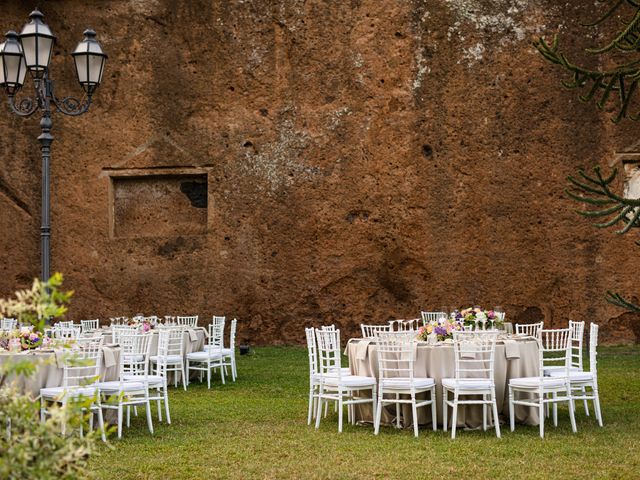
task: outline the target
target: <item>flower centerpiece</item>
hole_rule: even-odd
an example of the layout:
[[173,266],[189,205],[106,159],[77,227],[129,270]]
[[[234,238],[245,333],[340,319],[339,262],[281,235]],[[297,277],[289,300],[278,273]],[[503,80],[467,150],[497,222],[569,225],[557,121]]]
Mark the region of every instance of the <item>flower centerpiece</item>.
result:
[[432,338],[434,338],[438,341],[444,341],[453,338],[453,332],[463,330],[463,324],[455,318],[446,318],[444,317],[437,320],[432,320],[424,326],[419,328],[418,331],[417,339],[423,341],[428,341]]
[[484,310],[479,307],[469,307],[452,313],[452,317],[466,326],[470,327],[486,329],[487,323],[489,323],[495,327],[502,323],[501,319],[494,310]]

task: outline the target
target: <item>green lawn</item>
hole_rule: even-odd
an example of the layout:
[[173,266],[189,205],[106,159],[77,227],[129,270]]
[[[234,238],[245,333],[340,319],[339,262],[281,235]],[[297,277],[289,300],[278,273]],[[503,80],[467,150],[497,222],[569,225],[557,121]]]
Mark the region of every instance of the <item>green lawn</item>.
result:
[[598,427],[593,416],[585,417],[583,409],[579,408],[577,418],[578,434],[571,434],[567,408],[559,410],[559,428],[545,425],[546,439],[540,440],[537,427],[518,426],[513,434],[503,425],[503,439],[496,439],[494,431],[462,431],[454,442],[442,431],[421,430],[419,439],[415,439],[410,430],[397,430],[386,426],[376,438],[371,426],[346,426],[342,434],[337,433],[337,414],[331,413],[322,423],[319,432],[306,424],[308,384],[307,350],[294,347],[258,348],[251,356],[238,357],[239,381],[222,386],[218,376],[211,390],[193,382],[187,391],[170,389],[172,425],[155,423],[156,433],[152,436],[148,433],[143,415],[135,419],[121,441],[114,439],[112,451],[106,448],[91,461],[97,478],[116,479],[285,478],[422,478],[443,475],[472,478],[640,478],[640,347],[601,348],[599,358],[599,375],[604,428]]

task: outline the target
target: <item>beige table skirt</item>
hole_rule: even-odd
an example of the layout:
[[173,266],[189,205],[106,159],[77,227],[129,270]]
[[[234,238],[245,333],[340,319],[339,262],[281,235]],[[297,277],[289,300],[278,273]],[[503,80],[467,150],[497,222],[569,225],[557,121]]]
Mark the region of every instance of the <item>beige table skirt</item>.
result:
[[[507,350],[502,342],[496,345],[495,376],[497,407],[500,416],[508,420],[509,415],[508,388],[509,379],[539,375],[538,350],[537,342],[533,339],[513,341]],[[455,374],[454,348],[451,344],[428,345],[420,342],[417,347],[414,371],[416,377],[430,377],[436,381],[437,403],[437,416],[439,425],[442,425],[442,389],[441,382],[443,378],[453,378]],[[378,378],[378,369],[377,348],[374,342],[361,343],[363,339],[350,339],[345,352],[349,358],[350,370],[353,375],[369,376]],[[482,425],[482,407],[478,405],[460,405],[458,409],[458,427],[476,428]],[[516,406],[516,422],[537,426],[539,422],[538,410],[532,407]],[[373,422],[371,404],[354,404],[356,421],[365,422]],[[401,404],[401,424],[407,428],[412,422],[411,404]],[[381,423],[392,424],[396,417],[394,405],[386,405],[382,413]],[[432,424],[429,406],[418,409],[418,424]],[[418,398],[426,398],[426,393],[418,396]]]
[[[22,393],[30,393],[34,398],[39,396],[40,389],[50,387],[58,387],[63,385],[63,368],[57,361],[55,352],[51,351],[34,351],[26,353],[0,353],[0,366],[8,361],[17,362],[26,360],[38,365],[33,375],[26,378],[23,376],[10,376],[7,381],[13,383]],[[115,346],[104,346],[100,371],[100,377],[101,381],[108,381],[117,380],[119,375],[120,352],[120,348]]]

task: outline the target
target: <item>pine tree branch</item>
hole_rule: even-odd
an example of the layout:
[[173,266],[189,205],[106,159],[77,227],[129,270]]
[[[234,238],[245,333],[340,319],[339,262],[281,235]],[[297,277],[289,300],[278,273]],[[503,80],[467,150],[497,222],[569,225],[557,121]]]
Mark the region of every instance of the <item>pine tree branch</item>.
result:
[[623,308],[637,312],[640,312],[640,306],[624,299],[621,295],[607,290],[606,300],[610,303],[619,307]]

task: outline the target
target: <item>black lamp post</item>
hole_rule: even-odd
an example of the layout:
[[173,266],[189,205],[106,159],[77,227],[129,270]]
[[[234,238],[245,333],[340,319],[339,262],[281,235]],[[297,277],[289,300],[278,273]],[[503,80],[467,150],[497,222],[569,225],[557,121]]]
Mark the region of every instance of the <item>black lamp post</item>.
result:
[[[54,95],[54,83],[49,77],[49,65],[54,44],[56,39],[51,30],[43,21],[43,14],[36,9],[30,15],[30,21],[24,27],[20,35],[10,30],[6,35],[6,41],[0,45],[0,85],[7,93],[10,107],[18,116],[27,117],[41,111],[41,134],[37,137],[41,146],[42,168],[42,185],[41,240],[41,278],[46,281],[50,274],[50,153],[53,137],[50,132],[52,127],[51,112],[57,111],[70,116],[80,115],[88,111],[94,91],[100,84],[107,56],[96,39],[96,33],[92,30],[85,30],[83,39],[72,53],[79,82],[85,91],[85,95],[80,99],[71,96],[60,99]],[[35,90],[34,98],[27,97],[18,101],[14,98],[23,85],[27,70],[33,79]]]

